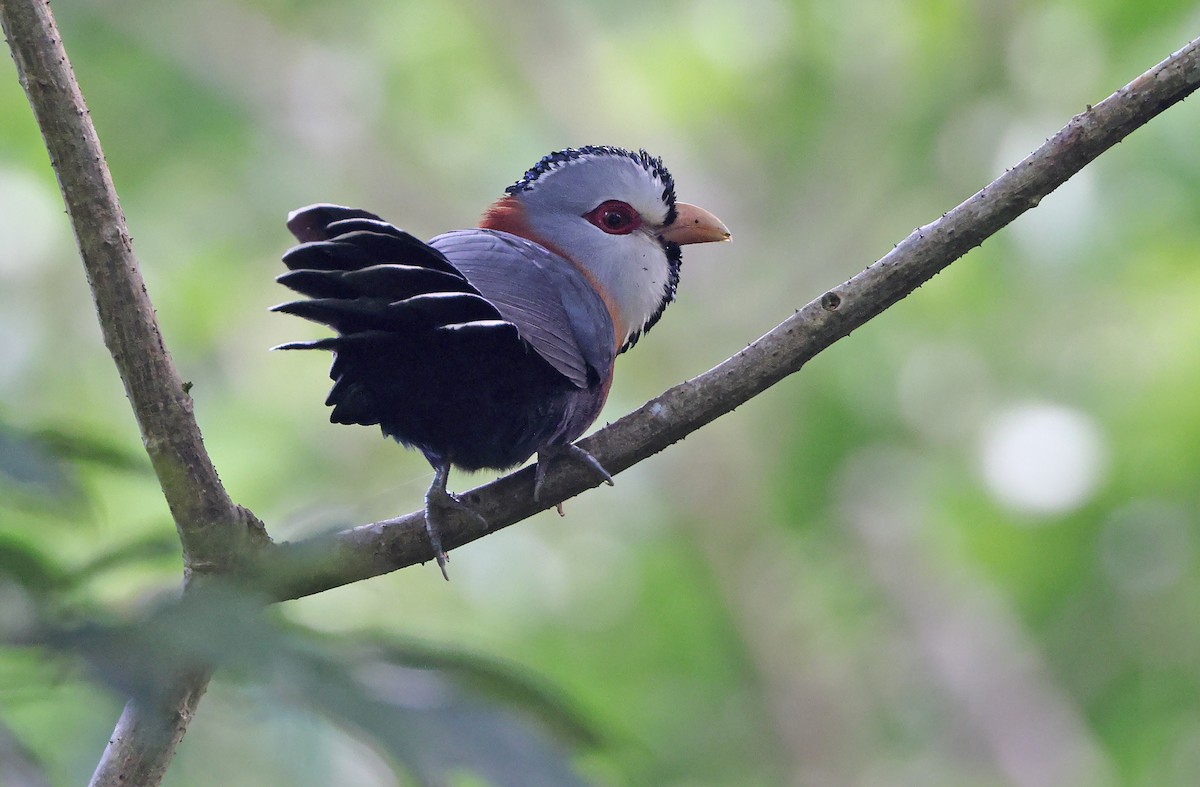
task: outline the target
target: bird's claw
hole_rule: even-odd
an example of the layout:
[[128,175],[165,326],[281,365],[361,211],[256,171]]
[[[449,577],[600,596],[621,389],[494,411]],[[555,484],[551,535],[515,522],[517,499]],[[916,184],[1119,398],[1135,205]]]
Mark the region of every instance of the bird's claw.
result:
[[487,522],[485,518],[453,494],[443,489],[432,488],[426,493],[425,520],[425,529],[434,553],[435,559],[444,578],[449,581],[446,565],[449,560],[449,556],[442,546],[440,531],[444,514],[451,511],[458,512],[473,520],[482,528],[487,528]]
[[[535,469],[534,500],[540,502],[543,487],[548,466],[551,460],[557,457],[567,455],[583,463],[591,469],[606,483],[610,486],[614,486],[613,478],[597,459],[584,449],[574,444],[541,449],[538,453],[538,462]],[[564,513],[560,502],[556,507],[560,516]]]

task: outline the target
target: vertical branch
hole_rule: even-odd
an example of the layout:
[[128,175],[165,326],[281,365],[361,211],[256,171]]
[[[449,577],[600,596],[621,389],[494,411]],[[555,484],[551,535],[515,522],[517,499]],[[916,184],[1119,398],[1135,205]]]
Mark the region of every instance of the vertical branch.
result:
[[90,787],[127,787],[131,785],[159,785],[211,680],[211,673],[204,668],[178,674],[169,687],[151,702],[129,700],[118,720],[90,782]]
[[186,570],[224,571],[232,564],[245,540],[249,518],[231,502],[202,443],[191,400],[163,342],[98,138],[46,0],[0,0],[0,18],[21,80],[43,136],[70,217],[107,348],[114,359],[139,426],[144,444],[183,542]]
[[[142,438],[184,547],[185,590],[200,576],[230,572],[257,545],[268,541],[260,522],[230,500],[204,447],[193,413],[192,401],[166,349],[132,247],[130,237],[96,133],[46,0],[0,0],[0,20],[23,86],[43,136],[71,220],[106,345],[115,362],[138,423]],[[93,785],[159,784],[211,676],[206,668],[181,673],[159,697],[128,703],[92,779]]]

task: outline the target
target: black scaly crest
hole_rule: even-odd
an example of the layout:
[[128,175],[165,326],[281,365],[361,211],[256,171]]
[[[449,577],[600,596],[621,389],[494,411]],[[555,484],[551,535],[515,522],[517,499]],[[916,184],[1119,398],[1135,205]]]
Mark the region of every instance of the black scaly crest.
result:
[[568,163],[584,158],[605,155],[628,158],[637,164],[662,183],[664,187],[661,197],[668,210],[665,225],[673,224],[676,217],[674,180],[660,158],[652,156],[643,149],[636,152],[613,146],[605,146],[588,145],[577,148],[569,148],[548,154],[526,171],[520,180],[505,189],[506,193],[512,195],[532,190],[540,177]]

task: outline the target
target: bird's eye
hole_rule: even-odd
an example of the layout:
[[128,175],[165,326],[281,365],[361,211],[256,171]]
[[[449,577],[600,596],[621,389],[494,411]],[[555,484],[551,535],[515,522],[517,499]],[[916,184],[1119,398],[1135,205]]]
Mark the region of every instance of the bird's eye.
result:
[[610,200],[602,203],[584,216],[590,223],[609,234],[627,234],[638,228],[641,224],[641,215],[627,203],[616,200]]

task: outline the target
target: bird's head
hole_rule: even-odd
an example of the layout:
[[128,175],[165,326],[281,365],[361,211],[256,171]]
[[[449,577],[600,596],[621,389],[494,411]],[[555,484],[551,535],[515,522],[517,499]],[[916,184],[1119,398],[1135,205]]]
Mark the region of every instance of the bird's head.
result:
[[680,245],[730,239],[729,230],[710,212],[676,200],[674,182],[661,160],[646,153],[605,146],[590,146],[554,152],[544,157],[486,211],[481,227],[506,231],[539,243],[575,264],[596,286],[612,314],[618,347],[625,350],[656,323],[666,306],[674,299],[681,265]]

